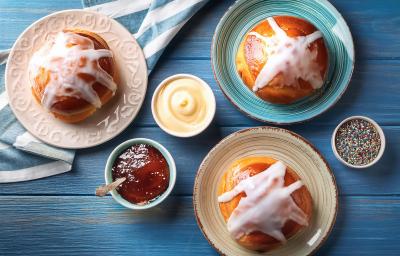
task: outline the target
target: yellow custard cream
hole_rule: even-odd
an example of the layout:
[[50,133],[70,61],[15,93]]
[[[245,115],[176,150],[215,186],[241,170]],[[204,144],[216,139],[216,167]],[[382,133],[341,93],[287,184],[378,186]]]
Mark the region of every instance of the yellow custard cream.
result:
[[162,84],[156,93],[153,100],[153,113],[161,128],[174,135],[179,136],[190,136],[198,134],[208,126],[215,113],[215,98],[210,88],[201,80],[195,77],[189,76],[180,76],[178,75],[166,80],[166,82]]

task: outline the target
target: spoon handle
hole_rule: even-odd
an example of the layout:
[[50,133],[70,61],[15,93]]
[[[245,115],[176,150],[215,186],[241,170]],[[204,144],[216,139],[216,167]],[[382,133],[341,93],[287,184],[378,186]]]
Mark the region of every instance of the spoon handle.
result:
[[126,177],[122,177],[107,185],[105,185],[101,186],[96,189],[96,196],[100,196],[101,197],[106,195],[107,193],[116,188],[122,183],[126,180]]

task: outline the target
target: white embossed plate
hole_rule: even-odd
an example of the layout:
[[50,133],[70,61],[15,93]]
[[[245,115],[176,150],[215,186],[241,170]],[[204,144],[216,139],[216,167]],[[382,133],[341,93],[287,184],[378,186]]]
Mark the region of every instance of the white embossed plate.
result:
[[[68,10],[51,14],[35,22],[22,33],[15,43],[10,53],[6,69],[5,82],[10,106],[20,123],[33,135],[46,143],[63,148],[85,148],[101,144],[113,138],[123,131],[134,119],[143,103],[147,86],[147,68],[143,53],[139,45],[129,31],[116,21],[106,16],[96,12],[80,10]],[[75,124],[68,124],[56,119],[36,102],[32,95],[29,82],[27,69],[31,56],[43,43],[48,38],[54,36],[65,28],[79,28],[95,32],[105,39],[114,55],[116,66],[118,89],[112,100],[99,109],[90,117],[82,122]]]
[[[314,253],[327,238],[331,231],[336,218],[338,207],[338,193],[335,179],[327,163],[320,153],[307,141],[299,135],[284,129],[272,127],[258,127],[239,131],[226,137],[213,148],[204,159],[200,166],[195,180],[193,196],[194,209],[198,224],[209,243],[222,255],[252,255],[256,256],[265,255],[309,255]],[[271,251],[263,253],[248,250],[238,244],[233,240],[228,232],[217,201],[217,187],[222,176],[232,162],[241,158],[256,155],[269,156],[282,161],[296,172],[310,192],[313,199],[313,213],[309,225],[294,236],[289,239],[287,243]]]

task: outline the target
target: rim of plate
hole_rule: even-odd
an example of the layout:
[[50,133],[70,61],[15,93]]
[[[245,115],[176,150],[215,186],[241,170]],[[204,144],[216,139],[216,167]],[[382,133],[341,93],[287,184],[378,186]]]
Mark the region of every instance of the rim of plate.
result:
[[[219,34],[222,26],[226,21],[231,13],[239,6],[244,2],[248,2],[249,0],[238,0],[233,4],[232,4],[224,14],[218,23],[214,32],[211,44],[211,49],[210,53],[211,57],[211,65],[214,77],[214,78],[224,95],[229,101],[233,105],[241,112],[247,116],[258,121],[271,124],[278,125],[286,125],[302,123],[306,122],[319,116],[327,111],[333,107],[340,99],[343,95],[347,89],[351,81],[353,75],[355,63],[355,55],[354,42],[352,34],[345,20],[339,11],[327,0],[319,0],[320,5],[325,7],[332,12],[333,15],[343,22],[342,24],[346,30],[350,39],[351,44],[352,56],[349,56],[351,60],[351,66],[348,77],[346,79],[345,85],[340,92],[332,102],[320,110],[316,113],[308,117],[293,121],[282,121],[274,120],[266,118],[262,118],[242,108],[242,106],[233,100],[222,84],[222,82],[218,79],[216,70],[217,68],[214,62],[215,57],[214,57],[216,45],[215,44],[217,35]],[[331,82],[327,84],[324,83],[324,88],[331,83]],[[327,77],[330,71],[328,66]],[[328,53],[330,59],[331,57],[331,53]],[[259,0],[250,0],[252,1],[261,1]],[[243,83],[239,86],[245,86]],[[276,105],[277,104],[268,103],[272,105]],[[288,1],[293,1],[291,0],[285,0]],[[315,24],[311,22],[314,26]],[[300,18],[304,18],[300,16]]]
[[[133,112],[134,114],[128,118],[130,120],[122,124],[118,130],[111,135],[105,137],[107,139],[100,139],[93,143],[87,143],[83,145],[76,143],[73,145],[65,145],[59,144],[34,131],[33,127],[26,125],[30,122],[21,122],[21,115],[19,110],[16,110],[10,100],[9,105],[13,113],[24,128],[28,131],[35,137],[48,144],[54,146],[67,149],[77,149],[94,147],[107,142],[113,139],[125,130],[134,120],[137,116],[143,104],[147,90],[148,84],[147,67],[143,52],[141,48],[133,36],[129,38],[138,48],[138,59],[139,63],[137,72],[139,73],[143,67],[146,74],[143,81],[141,96],[136,108]],[[42,22],[46,20],[54,19],[53,22],[58,16],[77,13],[83,14],[93,15],[104,18],[117,27],[119,31],[124,31],[122,32],[131,34],[126,28],[117,21],[101,13],[89,10],[79,9],[66,9],[68,10],[57,11],[49,14],[38,19],[31,24],[18,36],[11,49],[9,56],[13,56],[16,50],[15,47],[26,35],[28,33]],[[8,87],[9,87],[8,74],[11,65],[8,60],[5,70],[5,88],[8,96],[9,96]],[[116,99],[112,99],[95,112],[99,112],[107,106],[113,104],[110,102]],[[55,119],[50,113],[45,113],[49,115],[48,119]],[[71,125],[78,125],[84,123],[87,119],[80,122]],[[102,36],[103,33],[109,33],[109,31],[104,32],[95,32]],[[118,71],[118,79],[121,79],[121,75]],[[46,112],[40,105],[41,112]],[[75,27],[79,27],[79,25],[74,26],[70,26],[71,28]],[[62,123],[67,126],[72,124]],[[51,32],[46,32],[47,36]],[[60,120],[55,120],[58,122],[63,122]],[[93,115],[88,117],[89,120]],[[121,38],[123,36],[117,35]],[[30,81],[23,81],[28,83]],[[120,67],[122,66],[118,65],[116,66]],[[54,123],[54,120],[50,121]],[[110,43],[106,40],[108,44]],[[105,119],[101,121],[104,122]]]
[[203,225],[199,217],[198,213],[196,197],[197,192],[199,188],[198,178],[200,174],[204,173],[204,167],[214,153],[222,144],[240,134],[254,131],[255,130],[261,130],[279,131],[284,132],[298,139],[304,143],[312,149],[319,157],[323,162],[328,172],[334,186],[335,194],[335,210],[333,218],[325,235],[321,240],[319,244],[309,253],[306,255],[313,255],[326,241],[330,235],[336,222],[337,216],[339,209],[339,197],[338,188],[335,177],[331,168],[326,160],[315,146],[310,142],[302,136],[296,133],[286,129],[277,127],[267,126],[260,126],[258,127],[252,127],[243,129],[232,133],[219,141],[207,154],[202,161],[199,167],[195,177],[192,199],[193,205],[196,221],[203,235],[211,246],[221,255],[226,255],[213,243],[204,230]]

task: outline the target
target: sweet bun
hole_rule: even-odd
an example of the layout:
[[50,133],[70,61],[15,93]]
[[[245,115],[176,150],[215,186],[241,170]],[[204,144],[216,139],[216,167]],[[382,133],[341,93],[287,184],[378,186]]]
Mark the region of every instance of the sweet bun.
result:
[[[225,221],[229,224],[229,220],[232,214],[238,206],[242,199],[248,197],[244,191],[238,194],[229,201],[221,202],[222,195],[227,195],[229,191],[234,191],[234,189],[240,182],[263,172],[271,172],[276,171],[269,167],[277,164],[277,160],[269,157],[248,157],[236,161],[231,165],[223,175],[218,186],[219,204],[220,211]],[[288,219],[281,229],[285,241],[281,241],[253,227],[253,231],[243,234],[238,237],[234,237],[239,244],[251,250],[260,251],[266,251],[277,247],[301,230],[304,226],[290,219]],[[311,194],[304,185],[292,192],[290,195],[296,205],[300,208],[304,215],[304,221],[309,222],[312,216],[312,211],[313,207]],[[284,176],[284,187],[288,187],[301,179],[291,168],[287,167]],[[250,225],[255,225],[252,219]],[[272,219],[276,219],[276,216],[272,215]],[[264,215],[264,212],[260,212],[259,215]],[[260,185],[265,185],[265,181]],[[249,214],[254,214],[254,212]]]
[[65,122],[72,123],[81,121],[89,117],[99,108],[110,100],[115,93],[118,85],[114,82],[115,70],[115,65],[112,52],[104,39],[96,33],[78,28],[67,29],[62,32],[58,33],[54,39],[50,40],[37,51],[32,57],[29,68],[29,74],[32,93],[35,99],[45,108],[57,118]]
[[312,94],[317,89],[321,88],[325,79],[328,67],[328,52],[321,32],[316,29],[311,23],[301,18],[289,16],[275,16],[261,22],[249,31],[244,37],[239,47],[236,57],[236,65],[237,71],[244,83],[250,90],[254,91],[257,96],[266,101],[277,104],[290,104]]

